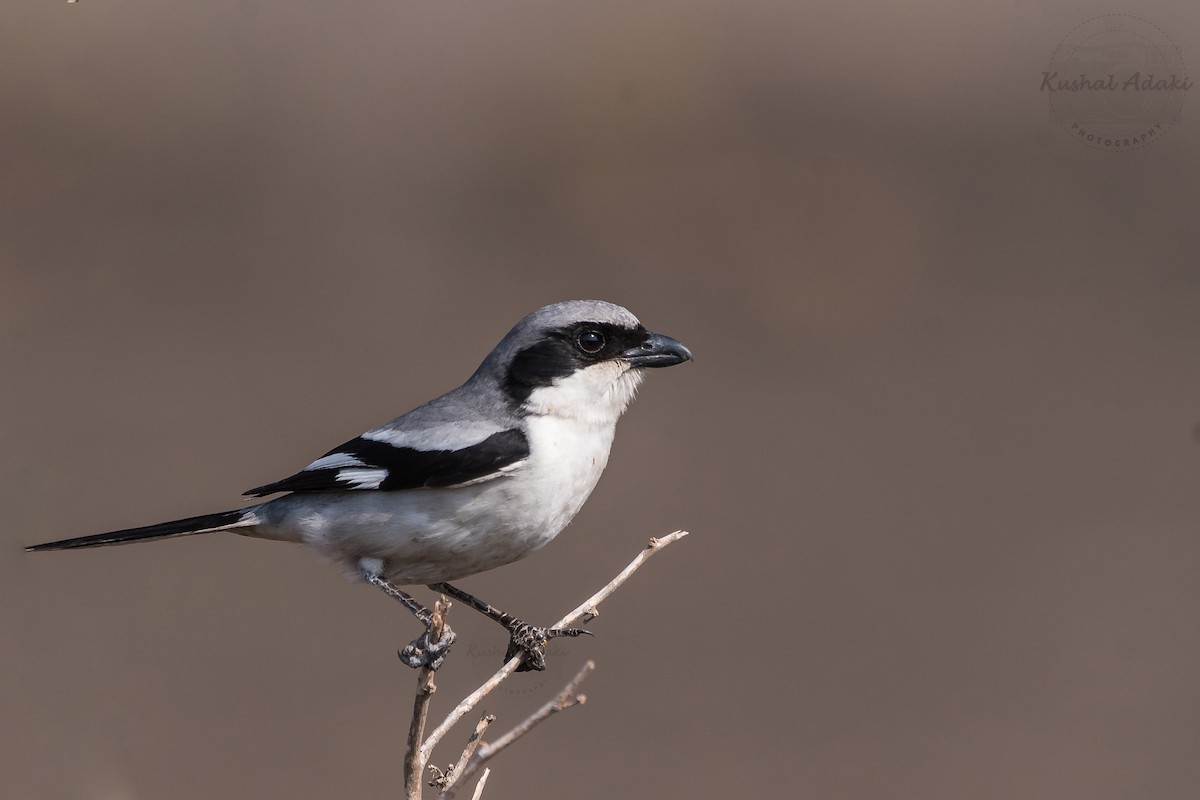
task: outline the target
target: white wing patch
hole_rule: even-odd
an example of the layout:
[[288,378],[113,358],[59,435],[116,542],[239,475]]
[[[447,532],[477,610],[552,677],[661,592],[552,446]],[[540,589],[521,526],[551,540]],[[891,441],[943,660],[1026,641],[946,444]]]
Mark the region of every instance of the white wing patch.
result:
[[388,470],[372,468],[350,468],[341,470],[337,474],[337,480],[348,484],[354,489],[377,489],[388,476]]
[[312,471],[324,469],[331,469],[345,467],[357,467],[366,466],[365,463],[353,455],[344,453],[333,453],[317,460],[305,467],[305,471]]

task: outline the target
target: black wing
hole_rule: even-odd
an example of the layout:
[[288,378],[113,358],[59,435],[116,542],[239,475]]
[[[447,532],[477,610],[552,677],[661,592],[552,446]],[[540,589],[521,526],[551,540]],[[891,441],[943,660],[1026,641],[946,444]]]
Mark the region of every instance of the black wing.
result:
[[248,490],[245,495],[259,497],[280,492],[345,491],[364,490],[399,490],[423,487],[448,487],[499,476],[504,468],[514,465],[528,457],[529,447],[526,437],[519,429],[497,432],[475,444],[456,450],[421,450],[358,437],[331,451],[301,472],[279,481]]

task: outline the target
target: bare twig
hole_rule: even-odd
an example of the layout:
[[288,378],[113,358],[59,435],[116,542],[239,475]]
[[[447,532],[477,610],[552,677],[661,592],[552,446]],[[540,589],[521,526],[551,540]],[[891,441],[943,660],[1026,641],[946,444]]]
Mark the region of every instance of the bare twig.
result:
[[472,798],[472,800],[479,800],[482,796],[484,787],[490,774],[490,769],[485,768],[479,780],[476,785]]
[[[409,800],[420,800],[422,792],[421,780],[426,760],[422,755],[421,745],[425,728],[431,696],[437,690],[434,681],[435,671],[424,666],[419,672],[412,719],[408,735],[404,765],[405,797]],[[430,625],[430,634],[433,641],[441,640],[445,618],[451,604],[443,595],[435,604]]]
[[[599,605],[611,595],[652,556],[662,549],[687,535],[687,531],[679,530],[661,538],[652,538],[646,547],[610,582],[551,627],[558,628],[569,627],[576,623],[589,621],[597,616]],[[514,672],[523,658],[523,654],[512,658],[483,684],[459,703],[442,722],[429,735],[419,750],[419,763],[423,765],[428,762],[431,752],[451,728],[476,707],[478,703]]]
[[496,716],[485,713],[469,738],[456,764],[452,766],[445,774],[431,784],[439,787],[443,794],[449,791],[451,786],[458,784],[466,766],[470,762],[481,742],[482,735],[491,723],[495,721]]
[[556,628],[569,627],[578,622],[586,623],[598,616],[598,606],[624,584],[629,577],[654,555],[662,549],[689,534],[686,530],[678,530],[662,538],[651,538],[645,548],[609,583],[552,626]]
[[520,661],[515,656],[482,685],[461,701],[447,717],[426,739],[420,750],[422,760],[426,762],[433,749],[444,735],[505,679],[514,672]]
[[571,681],[552,699],[535,711],[523,721],[493,743],[483,743],[473,758],[465,765],[461,762],[455,769],[453,778],[439,797],[451,800],[460,786],[466,782],[478,769],[526,734],[536,726],[556,713],[586,702],[586,696],[577,692],[579,686],[595,667],[594,661],[588,660]]
[[586,702],[586,695],[577,693],[578,687],[596,666],[590,659],[582,667],[572,680],[552,699],[534,712],[521,723],[492,743],[482,743],[475,761],[481,764],[493,758],[550,716],[563,710]]

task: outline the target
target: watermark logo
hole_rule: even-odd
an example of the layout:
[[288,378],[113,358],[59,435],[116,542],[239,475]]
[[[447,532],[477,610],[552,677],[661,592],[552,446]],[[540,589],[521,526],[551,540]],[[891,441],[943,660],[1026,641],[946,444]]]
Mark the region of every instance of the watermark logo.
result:
[[1040,80],[1040,91],[1048,95],[1051,123],[1060,125],[1076,140],[1090,147],[1109,152],[1121,152],[1142,148],[1161,138],[1166,131],[1181,120],[1183,101],[1193,84],[1186,72],[1179,49],[1161,29],[1142,18],[1121,14],[1110,14],[1092,18],[1073,29],[1059,44]]

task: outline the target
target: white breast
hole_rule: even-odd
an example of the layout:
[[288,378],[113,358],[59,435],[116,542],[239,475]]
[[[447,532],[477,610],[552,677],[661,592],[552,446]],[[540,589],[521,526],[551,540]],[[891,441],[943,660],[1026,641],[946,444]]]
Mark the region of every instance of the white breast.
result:
[[606,466],[616,425],[600,425],[554,416],[529,418],[527,428],[531,453],[526,469],[518,479],[519,487],[514,487],[528,498],[527,518],[538,522],[529,533],[539,541],[533,546],[539,547],[548,542],[570,522],[590,495]]

